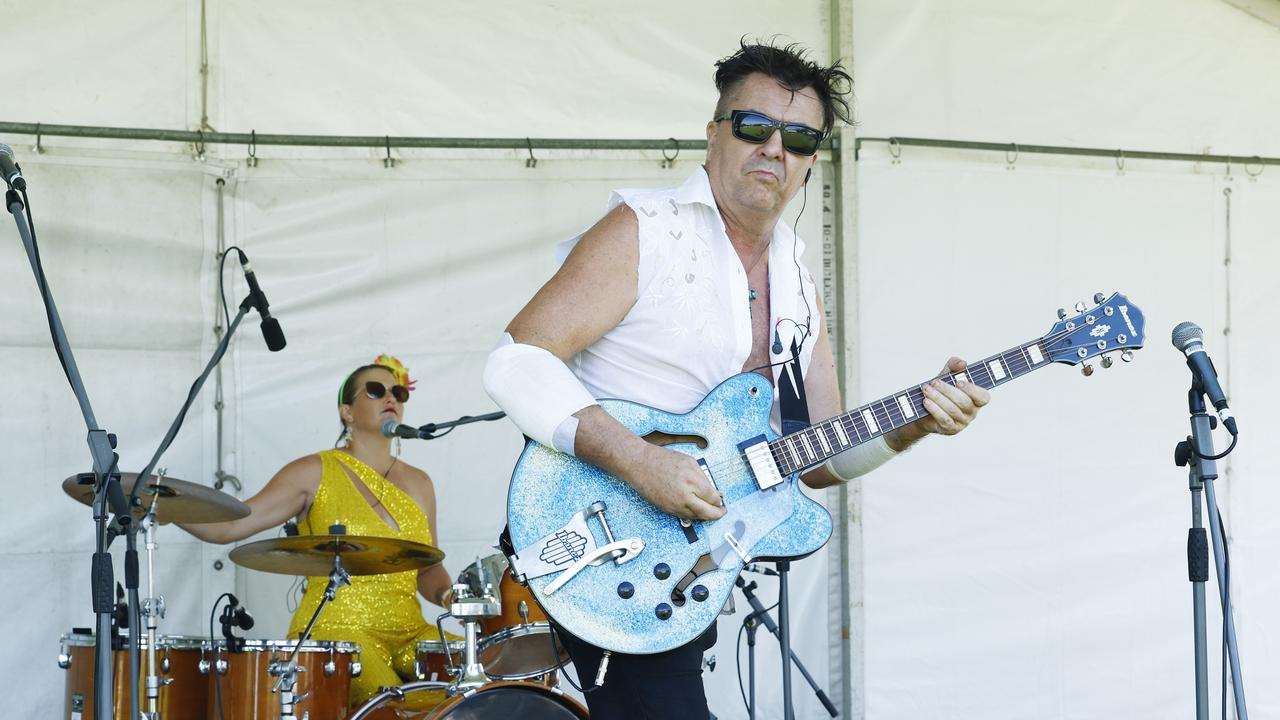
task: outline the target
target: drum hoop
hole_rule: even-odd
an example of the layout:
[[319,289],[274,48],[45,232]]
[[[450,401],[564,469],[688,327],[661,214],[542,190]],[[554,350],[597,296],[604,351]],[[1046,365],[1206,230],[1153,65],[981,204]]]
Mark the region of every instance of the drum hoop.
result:
[[361,705],[349,716],[347,720],[360,720],[376,709],[387,700],[418,690],[443,690],[448,691],[451,686],[450,682],[430,681],[415,681],[391,688],[386,689],[371,697]]
[[[208,638],[201,636],[173,635],[157,635],[156,650],[174,650],[178,651],[201,650],[208,642]],[[60,643],[67,647],[96,647],[96,634],[65,633],[60,636]],[[145,650],[148,646],[148,637],[144,634],[139,637],[139,648]]]
[[447,651],[444,640],[421,640],[417,642],[417,651],[421,653],[443,653],[447,652],[454,654],[461,652],[465,650],[465,640],[461,639],[447,641]]
[[[565,693],[558,688],[525,681],[505,680],[498,680],[478,687],[450,698],[433,710],[437,711],[447,709],[462,703],[478,694],[488,691],[509,688],[531,690],[551,697],[577,712],[584,718],[588,717],[586,708],[575,698]],[[348,720],[358,720],[354,715]]]
[[[359,652],[359,646],[355,642],[339,641],[307,640],[301,644],[300,653],[326,653],[331,651],[338,654],[354,654]],[[242,652],[291,652],[297,643],[293,640],[259,639],[245,639]],[[226,652],[226,639],[218,639],[215,644],[216,648],[219,652]]]
[[484,650],[494,645],[513,639],[529,635],[544,635],[550,633],[550,624],[546,622],[531,623],[514,625],[485,636],[478,644],[478,650]]

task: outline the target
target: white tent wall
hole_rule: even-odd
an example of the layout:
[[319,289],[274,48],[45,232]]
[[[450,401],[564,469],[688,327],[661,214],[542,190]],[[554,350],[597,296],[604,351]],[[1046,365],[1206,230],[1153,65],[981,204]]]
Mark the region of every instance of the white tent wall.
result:
[[[1218,497],[1231,534],[1234,599],[1250,707],[1261,717],[1275,711],[1280,668],[1274,660],[1276,570],[1264,559],[1280,540],[1267,512],[1280,498],[1267,472],[1280,456],[1264,439],[1276,431],[1275,422],[1254,409],[1277,401],[1274,383],[1255,373],[1277,343],[1264,326],[1278,298],[1265,257],[1273,254],[1280,186],[1155,166],[1117,174],[1110,161],[1072,167],[1023,161],[1011,172],[1001,159],[916,152],[896,165],[885,151],[865,152],[859,166],[861,233],[894,241],[863,244],[860,254],[863,340],[859,361],[864,388],[898,388],[930,369],[923,359],[950,351],[981,358],[1044,333],[1055,319],[1052,310],[1098,291],[1123,291],[1146,313],[1148,345],[1134,360],[1083,378],[1074,369],[1050,368],[994,392],[993,406],[961,442],[924,446],[864,482],[867,717],[1091,717],[1114,713],[1138,717],[1167,717],[1187,712],[1193,696],[1190,586],[1186,579],[1185,538],[1191,519],[1185,470],[1172,466],[1172,445],[1186,434],[1187,369],[1165,339],[1174,324],[1189,317],[1201,323],[1240,414],[1251,427],[1224,470]],[[884,268],[920,265],[923,257],[950,270],[904,289]],[[1226,188],[1233,201],[1231,293],[1224,273]],[[1217,658],[1217,599],[1210,585],[1210,657]],[[874,312],[909,295],[925,311]],[[1230,343],[1223,337],[1230,298]],[[1240,298],[1243,287],[1252,287],[1253,302]]]
[[[1280,458],[1267,439],[1278,429],[1262,409],[1280,400],[1265,367],[1277,344],[1268,322],[1279,300],[1274,274],[1280,198],[1273,167],[1127,161],[1122,175],[1113,160],[1021,155],[1009,170],[1004,152],[951,152],[905,147],[896,163],[884,143],[866,143],[859,162],[855,266],[860,330],[853,360],[863,394],[875,398],[932,370],[927,358],[952,353],[981,357],[1046,331],[1055,309],[1100,291],[1124,290],[1148,315],[1149,347],[1134,362],[1083,378],[1055,367],[997,392],[993,406],[961,441],[923,446],[863,483],[866,717],[1165,717],[1192,712],[1191,599],[1186,575],[1185,533],[1191,519],[1185,471],[1171,464],[1172,444],[1185,434],[1186,368],[1165,341],[1172,326],[1185,318],[1200,322],[1241,415],[1252,428],[1223,470],[1219,496],[1229,534],[1244,680],[1255,717],[1277,713],[1276,590],[1280,577],[1270,562],[1280,538],[1271,514],[1280,496],[1269,479]],[[1280,114],[1280,29],[1225,2],[1190,0],[1115,3],[893,2],[855,2],[854,39],[860,135],[1273,156],[1279,151],[1270,119]],[[1218,600],[1212,580],[1208,592],[1212,708],[1218,704]],[[913,268],[911,283],[890,268]]]

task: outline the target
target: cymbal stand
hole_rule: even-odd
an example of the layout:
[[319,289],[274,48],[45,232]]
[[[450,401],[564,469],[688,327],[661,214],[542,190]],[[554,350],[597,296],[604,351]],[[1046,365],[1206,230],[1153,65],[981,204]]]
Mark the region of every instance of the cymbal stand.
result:
[[[156,656],[158,620],[165,616],[165,602],[163,596],[155,594],[155,578],[154,552],[156,548],[155,529],[157,522],[157,508],[160,492],[153,494],[151,503],[146,514],[140,522],[144,534],[148,576],[148,596],[141,604],[141,613],[145,618],[148,642],[147,659],[147,673],[145,681],[145,694],[147,705],[146,720],[159,720],[159,689],[162,684],[168,684],[172,679],[163,680],[158,676]],[[162,469],[157,472],[157,485],[168,470]],[[142,482],[141,478],[136,482]]]
[[[341,564],[341,550],[335,550],[333,564],[325,590],[320,602],[298,640],[288,659],[284,661],[272,661],[268,667],[268,673],[278,677],[271,691],[280,693],[280,720],[294,719],[293,706],[301,698],[295,698],[293,691],[295,686],[297,673],[304,671],[297,665],[296,660],[302,646],[308,639],[317,620],[327,603],[335,598],[337,589],[341,584],[351,585],[350,577]],[[330,526],[330,534],[337,536],[345,534],[345,529],[340,526]]]

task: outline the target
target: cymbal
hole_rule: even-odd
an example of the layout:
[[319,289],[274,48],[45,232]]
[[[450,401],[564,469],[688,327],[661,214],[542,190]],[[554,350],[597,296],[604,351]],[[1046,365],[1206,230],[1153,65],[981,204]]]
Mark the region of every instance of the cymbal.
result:
[[237,564],[252,569],[279,574],[314,576],[327,576],[332,569],[334,553],[339,553],[343,567],[350,575],[369,575],[417,570],[441,562],[445,555],[442,551],[429,545],[393,538],[353,535],[301,535],[257,541],[238,547],[229,554],[230,559]]
[[[177,522],[196,523],[207,523],[229,521],[245,517],[250,514],[250,508],[242,502],[226,493],[204,485],[168,477],[157,478],[153,475],[150,481],[145,483],[139,491],[136,500],[141,504],[134,508],[134,516],[141,518],[155,496],[159,496],[156,505],[157,521],[161,523]],[[83,473],[67,478],[62,484],[64,491],[72,498],[86,505],[92,505],[94,497],[93,473]],[[135,473],[120,473],[120,481],[124,494],[128,496],[139,476]]]

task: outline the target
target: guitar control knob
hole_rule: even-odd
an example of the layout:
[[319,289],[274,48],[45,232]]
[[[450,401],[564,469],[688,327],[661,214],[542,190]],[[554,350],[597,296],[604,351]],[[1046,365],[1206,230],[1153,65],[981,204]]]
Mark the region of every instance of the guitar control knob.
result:
[[632,583],[624,581],[617,586],[617,594],[623,599],[630,599],[634,594],[634,587]]
[[1105,295],[1102,293],[1096,293],[1093,298],[1095,304],[1101,304],[1105,299]]
[[670,618],[672,614],[672,609],[670,605],[666,603],[661,603],[655,607],[655,614],[657,618],[664,621]]
[[691,591],[691,597],[698,602],[702,602],[708,599],[709,595],[709,590],[704,586],[699,584],[694,586]]
[[656,578],[662,580],[666,579],[670,576],[671,572],[670,566],[665,563],[659,563],[653,568],[653,573]]

